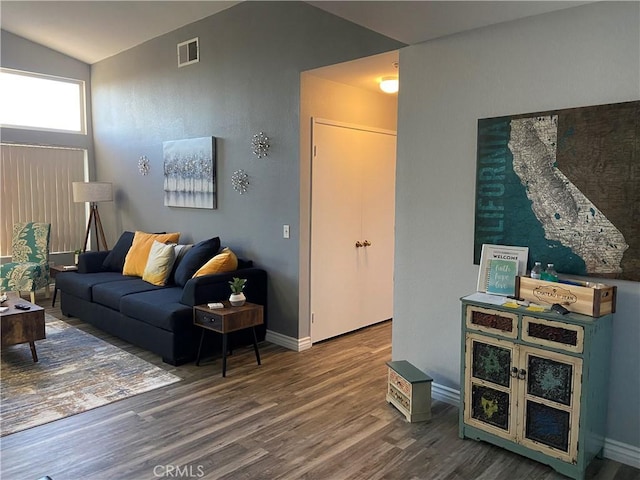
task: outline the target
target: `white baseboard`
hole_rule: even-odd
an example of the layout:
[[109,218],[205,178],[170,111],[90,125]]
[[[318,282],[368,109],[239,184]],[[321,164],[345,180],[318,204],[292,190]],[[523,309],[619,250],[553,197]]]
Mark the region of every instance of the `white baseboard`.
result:
[[460,405],[460,393],[459,391],[434,382],[432,382],[432,398],[454,406],[459,407]]
[[[603,456],[608,459],[636,468],[640,468],[640,448],[632,445],[626,444],[612,439],[604,438]],[[461,404],[459,391],[433,382],[432,385],[432,398],[459,407]]]
[[603,451],[603,455],[605,458],[613,460],[635,468],[640,468],[640,448],[635,446],[616,441],[611,439],[605,438]]
[[310,337],[306,337],[298,339],[281,334],[280,333],[267,330],[265,340],[288,349],[299,352],[311,348],[312,345]]

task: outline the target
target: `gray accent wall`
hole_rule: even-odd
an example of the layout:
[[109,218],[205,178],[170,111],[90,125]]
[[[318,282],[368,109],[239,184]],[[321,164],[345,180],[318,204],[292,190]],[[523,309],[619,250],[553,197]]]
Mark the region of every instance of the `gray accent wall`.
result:
[[[294,338],[299,338],[298,291],[299,278],[300,186],[300,75],[302,71],[400,48],[402,44],[334,16],[302,2],[244,2],[218,14],[191,24],[93,65],[92,74],[94,113],[93,120],[97,175],[100,180],[113,182],[116,189],[115,203],[100,205],[101,216],[112,245],[122,230],[179,231],[183,242],[195,242],[214,236],[220,236],[222,243],[269,272],[269,330]],[[162,142],[214,135],[217,139],[218,210],[209,210],[164,207]],[[177,68],[176,44],[199,36],[200,62],[183,68]],[[270,139],[271,145],[267,158],[258,159],[251,151],[251,137],[262,130]],[[237,169],[244,169],[249,175],[249,190],[242,196],[232,189],[231,176]],[[138,174],[137,161],[144,154],[151,162],[148,176]],[[283,224],[290,225],[291,239],[282,239]]]
[[[475,291],[478,266],[473,264],[474,200],[476,156],[476,125],[479,118],[636,100],[640,99],[640,4],[636,2],[603,2],[578,7],[451,36],[402,49],[399,56],[401,65],[398,130],[394,323],[393,328],[393,358],[407,360],[434,377],[435,383],[455,389],[460,387],[461,310],[459,298]],[[635,282],[602,280],[618,286],[617,312],[614,321],[607,440],[639,448],[640,444],[640,284]]]

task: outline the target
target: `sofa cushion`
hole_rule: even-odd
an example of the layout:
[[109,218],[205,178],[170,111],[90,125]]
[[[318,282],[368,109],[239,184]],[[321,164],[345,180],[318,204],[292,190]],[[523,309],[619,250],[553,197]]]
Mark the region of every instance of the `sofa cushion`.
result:
[[117,282],[131,279],[124,276],[120,273],[114,272],[83,273],[69,272],[61,272],[56,275],[55,280],[56,284],[55,287],[71,295],[90,302],[93,301],[92,291],[93,287],[99,284]]
[[182,289],[178,287],[171,287],[158,290],[144,292],[126,296],[122,298],[120,306],[121,313],[127,316],[165,330],[176,332],[177,331],[183,331],[192,328],[193,320],[193,313],[192,308],[181,303],[180,300],[182,293]]
[[177,243],[180,236],[179,232],[163,234],[155,234],[136,231],[134,237],[131,247],[126,256],[123,271],[123,275],[142,277],[153,242],[156,241],[163,243]]
[[93,302],[108,307],[117,311],[120,310],[120,304],[123,298],[129,295],[150,290],[161,289],[162,287],[155,286],[139,278],[125,277],[126,280],[116,282],[112,282],[95,285],[92,290]]
[[167,283],[175,284],[175,273],[182,260],[185,256],[188,251],[193,247],[193,244],[178,244],[174,246],[175,254],[175,260],[173,266],[172,271],[167,281]]
[[238,260],[235,254],[226,246],[221,252],[216,255],[197,270],[193,276],[194,277],[205,275],[230,272],[236,270],[238,266]]
[[102,266],[107,271],[117,272],[122,273],[126,256],[132,244],[134,236],[134,232],[124,231],[112,249],[104,260]]
[[201,241],[190,248],[176,269],[174,277],[174,283],[178,286],[183,287],[189,279],[191,279],[197,270],[206,262],[219,252],[220,246],[220,241],[219,237],[215,237]]
[[146,266],[142,276],[143,280],[158,286],[164,286],[166,283],[175,261],[175,244],[166,244],[156,241],[154,241],[150,251]]

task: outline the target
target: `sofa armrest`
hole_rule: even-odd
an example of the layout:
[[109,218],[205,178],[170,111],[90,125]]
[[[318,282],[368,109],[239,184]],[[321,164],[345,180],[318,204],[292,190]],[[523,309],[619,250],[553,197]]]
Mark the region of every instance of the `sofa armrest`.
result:
[[230,286],[228,282],[234,277],[238,277],[248,279],[244,291],[247,301],[265,306],[267,305],[267,276],[266,271],[256,268],[245,268],[231,272],[218,274],[208,275],[189,279],[184,287],[181,302],[186,305],[193,306],[213,302],[219,302],[223,300],[227,300],[231,294]]
[[78,273],[93,273],[100,272],[104,271],[103,262],[109,253],[109,251],[92,251],[88,252],[80,253],[78,260]]

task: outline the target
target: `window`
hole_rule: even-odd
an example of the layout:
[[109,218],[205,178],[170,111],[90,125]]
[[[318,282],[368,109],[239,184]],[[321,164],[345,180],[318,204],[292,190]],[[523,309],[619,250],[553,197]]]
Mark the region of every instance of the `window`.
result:
[[85,86],[83,81],[50,76],[7,69],[0,69],[0,120],[1,125],[7,127],[75,133],[86,133],[85,110]]
[[0,256],[11,257],[11,247],[12,227],[14,223],[31,221],[51,223],[50,253],[56,253],[73,251],[82,247],[86,228],[86,203],[73,203],[72,181],[85,181],[86,150],[67,148],[0,144],[0,177],[1,181],[0,200],[2,211],[0,218]]

